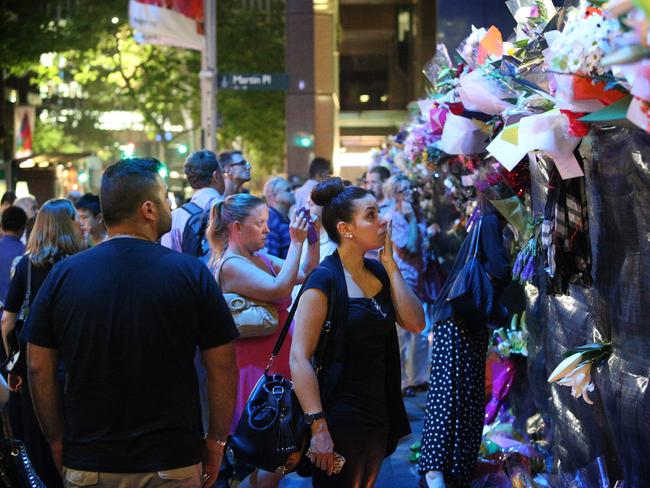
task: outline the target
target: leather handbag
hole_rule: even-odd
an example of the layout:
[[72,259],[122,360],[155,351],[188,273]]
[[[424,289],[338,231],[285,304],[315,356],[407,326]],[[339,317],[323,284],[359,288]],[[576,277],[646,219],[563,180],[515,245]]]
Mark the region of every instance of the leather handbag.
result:
[[[297,468],[307,444],[309,431],[308,426],[304,423],[303,412],[293,389],[293,383],[282,375],[269,373],[271,367],[282,347],[296,311],[299,299],[304,289],[304,283],[293,305],[270,357],[269,362],[263,374],[248,398],[244,411],[237,425],[231,443],[231,447],[237,460],[270,472],[287,473]],[[313,360],[313,365],[316,375],[321,371],[327,348],[327,343],[332,330],[332,321],[333,307],[328,306],[327,317],[322,327],[318,345]]]
[[37,475],[30,461],[24,444],[20,441],[13,439],[9,418],[4,408],[1,415],[3,425],[4,437],[0,442],[0,485],[4,488],[47,488]]
[[[277,310],[272,304],[254,300],[236,293],[222,293],[225,299],[239,333],[239,338],[248,338],[261,337],[272,335],[276,330],[279,324],[279,315]],[[215,275],[220,286],[220,273],[223,265],[229,258],[237,258],[246,259],[240,256],[232,255],[227,257],[219,262],[215,271]]]
[[486,322],[493,312],[495,292],[494,286],[479,257],[480,236],[482,221],[481,217],[472,233],[468,255],[464,265],[455,279],[448,293],[447,300],[458,315],[476,322]]

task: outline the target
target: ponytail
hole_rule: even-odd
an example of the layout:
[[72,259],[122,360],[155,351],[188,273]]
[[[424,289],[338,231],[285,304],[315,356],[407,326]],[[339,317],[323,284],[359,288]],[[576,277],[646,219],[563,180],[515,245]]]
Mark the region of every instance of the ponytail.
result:
[[211,248],[211,265],[216,264],[223,255],[227,248],[229,235],[229,225],[236,221],[243,222],[250,214],[252,209],[260,205],[264,204],[264,200],[249,194],[236,194],[219,201],[211,207],[209,222],[206,231],[206,236]]
[[225,251],[227,243],[228,232],[227,225],[224,225],[223,212],[224,200],[220,200],[211,207],[208,225],[206,229],[206,238],[210,246],[211,250],[210,267],[215,266]]

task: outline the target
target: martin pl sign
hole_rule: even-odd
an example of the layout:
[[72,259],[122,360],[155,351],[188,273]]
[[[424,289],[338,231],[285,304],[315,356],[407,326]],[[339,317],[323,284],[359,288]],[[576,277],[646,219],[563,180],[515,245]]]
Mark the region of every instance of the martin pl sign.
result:
[[289,79],[287,73],[253,73],[251,74],[220,74],[218,77],[218,87],[222,90],[244,90],[267,91],[287,91],[289,84]]

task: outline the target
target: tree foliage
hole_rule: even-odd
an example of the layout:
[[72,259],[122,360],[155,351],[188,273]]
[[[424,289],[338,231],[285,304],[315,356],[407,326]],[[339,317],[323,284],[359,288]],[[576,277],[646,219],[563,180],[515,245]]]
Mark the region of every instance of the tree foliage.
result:
[[[242,8],[242,0],[218,0],[218,70],[222,73],[284,72],[284,1],[271,2],[271,12],[266,12]],[[218,97],[218,108],[223,125],[219,132],[219,140],[226,145],[238,137],[242,139],[244,147],[257,167],[261,167],[268,172],[283,169],[285,126],[284,106],[285,96],[284,92],[220,91]]]
[[[51,147],[58,140],[88,150],[96,149],[110,142],[107,133],[97,128],[100,113],[110,110],[125,110],[141,112],[148,136],[152,139],[170,124],[197,128],[200,124],[200,95],[199,86],[200,54],[195,51],[166,46],[138,45],[133,38],[133,32],[127,25],[127,0],[61,2],[26,0],[22,2],[9,1],[7,11],[3,11],[0,22],[11,41],[0,46],[0,61],[15,74],[29,73],[33,84],[48,87],[51,93],[43,102],[48,115],[40,124],[36,133],[37,145]],[[225,73],[280,72],[284,69],[284,1],[274,0],[271,12],[243,8],[241,0],[218,0],[218,70]],[[221,148],[231,147],[234,141],[241,144],[257,167],[264,167],[267,172],[281,168],[284,154],[284,94],[275,92],[246,92],[224,91],[218,93],[219,127],[218,136]],[[56,97],[56,86],[62,84],[80,87],[80,98]],[[43,53],[53,53],[48,64],[42,65],[39,61]],[[75,7],[56,13],[58,4],[71,4]],[[120,19],[116,26],[110,21],[113,17]],[[38,143],[39,133],[47,139]]]

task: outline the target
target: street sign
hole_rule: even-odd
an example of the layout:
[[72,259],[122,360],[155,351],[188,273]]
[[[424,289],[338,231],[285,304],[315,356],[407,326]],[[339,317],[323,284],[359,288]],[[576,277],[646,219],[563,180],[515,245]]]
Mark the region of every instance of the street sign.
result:
[[218,89],[223,90],[239,90],[262,91],[284,91],[288,90],[289,84],[289,76],[285,73],[262,73],[232,74],[225,73],[218,75]]

